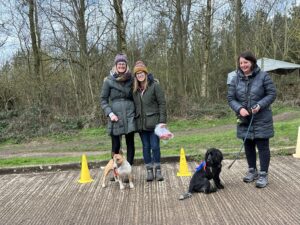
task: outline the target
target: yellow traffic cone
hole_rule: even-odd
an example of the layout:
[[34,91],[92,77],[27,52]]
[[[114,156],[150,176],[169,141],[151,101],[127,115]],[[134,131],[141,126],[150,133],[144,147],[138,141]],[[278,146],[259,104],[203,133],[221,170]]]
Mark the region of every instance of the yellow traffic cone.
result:
[[84,154],[82,155],[81,170],[80,179],[77,181],[80,183],[88,183],[93,181],[93,179],[91,179],[91,178],[88,167],[86,155]]
[[296,148],[296,152],[294,155],[293,153],[293,157],[298,158],[300,158],[300,127],[298,127],[298,135]]
[[187,163],[185,153],[183,148],[181,148],[180,155],[180,165],[179,172],[177,172],[177,176],[191,176],[191,172],[189,172]]

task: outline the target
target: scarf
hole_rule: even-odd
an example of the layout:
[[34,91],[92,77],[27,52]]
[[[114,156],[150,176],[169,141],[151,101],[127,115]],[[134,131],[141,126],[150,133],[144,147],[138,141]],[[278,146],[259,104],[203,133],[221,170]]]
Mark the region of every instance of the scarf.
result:
[[128,66],[127,69],[125,72],[126,73],[120,74],[118,73],[116,69],[116,66],[114,66],[111,71],[111,74],[114,79],[119,82],[123,82],[131,79],[132,77],[131,73],[130,72]]

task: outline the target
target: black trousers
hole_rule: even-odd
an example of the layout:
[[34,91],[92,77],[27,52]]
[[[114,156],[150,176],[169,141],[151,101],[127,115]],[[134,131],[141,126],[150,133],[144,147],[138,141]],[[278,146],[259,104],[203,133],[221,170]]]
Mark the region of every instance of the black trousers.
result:
[[252,140],[250,139],[246,139],[244,146],[245,148],[245,152],[249,168],[255,168],[256,170],[256,148],[257,146],[259,156],[260,166],[260,171],[263,171],[268,172],[268,170],[270,162],[270,154],[269,139],[256,139]]
[[[130,132],[132,133],[125,134],[126,145],[127,149],[127,161],[131,164],[129,165],[133,165],[135,152],[134,134],[134,132]],[[114,154],[118,154],[121,148],[121,145],[122,135],[114,136],[116,135],[111,135],[112,145],[112,153]]]

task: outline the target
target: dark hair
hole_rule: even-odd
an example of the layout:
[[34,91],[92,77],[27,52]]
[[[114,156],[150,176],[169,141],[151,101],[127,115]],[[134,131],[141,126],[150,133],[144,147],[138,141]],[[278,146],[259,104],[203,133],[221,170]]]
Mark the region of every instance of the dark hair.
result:
[[242,52],[239,56],[237,61],[239,70],[240,68],[239,64],[240,58],[244,58],[252,63],[251,70],[252,70],[256,67],[257,61],[257,60],[253,53],[249,51],[244,51],[246,52]]

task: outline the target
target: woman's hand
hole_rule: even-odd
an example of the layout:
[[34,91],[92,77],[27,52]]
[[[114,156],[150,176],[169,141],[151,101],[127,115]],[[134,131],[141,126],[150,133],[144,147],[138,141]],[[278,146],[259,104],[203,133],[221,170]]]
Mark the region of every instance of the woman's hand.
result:
[[118,121],[118,117],[115,115],[114,114],[111,118],[111,121],[113,121],[117,122]]
[[112,122],[117,122],[118,120],[118,118],[112,111],[109,115],[110,118]]
[[261,108],[259,104],[256,104],[255,106],[251,108],[252,112],[252,114],[256,114],[260,109]]
[[243,117],[249,116],[249,113],[245,108],[241,108],[240,111],[240,115]]

